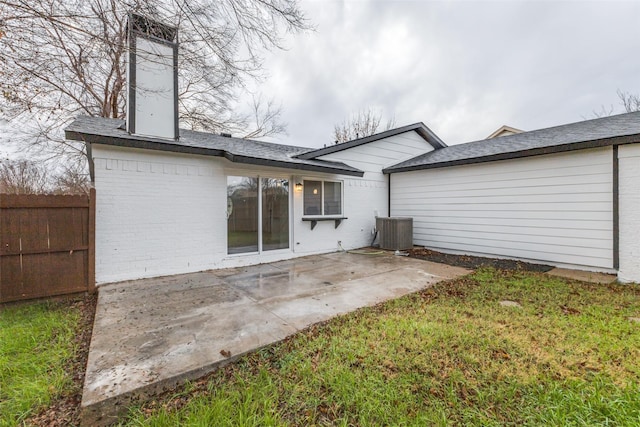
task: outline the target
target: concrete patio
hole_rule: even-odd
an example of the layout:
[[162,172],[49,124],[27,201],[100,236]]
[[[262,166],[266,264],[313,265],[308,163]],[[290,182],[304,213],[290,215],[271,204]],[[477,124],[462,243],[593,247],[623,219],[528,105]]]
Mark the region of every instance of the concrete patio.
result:
[[423,289],[439,281],[457,277],[470,272],[465,269],[398,256],[388,253],[373,255],[334,253],[242,268],[228,269],[103,285],[100,289],[82,399],[83,423],[89,425],[105,425],[116,421],[128,404],[148,394],[158,392],[190,379],[197,378],[248,352],[283,339],[310,325],[344,313]]

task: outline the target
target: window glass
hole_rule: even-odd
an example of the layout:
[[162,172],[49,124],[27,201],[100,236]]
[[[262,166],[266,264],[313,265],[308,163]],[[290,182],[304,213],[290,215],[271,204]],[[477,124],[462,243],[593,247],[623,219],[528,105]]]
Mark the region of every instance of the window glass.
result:
[[342,213],[341,202],[341,182],[324,182],[324,215],[338,215]]
[[234,254],[258,251],[258,179],[253,177],[227,176],[227,208],[228,254]]
[[265,251],[279,249],[284,249],[289,247],[289,181],[285,179],[262,178],[262,249]]
[[322,181],[306,181],[305,179],[303,187],[304,211],[304,215],[323,215],[321,210],[322,206],[321,202],[322,200]]

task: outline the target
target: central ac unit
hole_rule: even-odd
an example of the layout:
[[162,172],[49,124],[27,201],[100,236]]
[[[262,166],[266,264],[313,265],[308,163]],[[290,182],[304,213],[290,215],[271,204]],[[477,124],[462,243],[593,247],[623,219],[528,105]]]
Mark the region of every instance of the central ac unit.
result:
[[413,218],[393,217],[376,217],[376,228],[378,232],[380,246],[382,249],[393,250],[402,250],[411,249],[413,246]]

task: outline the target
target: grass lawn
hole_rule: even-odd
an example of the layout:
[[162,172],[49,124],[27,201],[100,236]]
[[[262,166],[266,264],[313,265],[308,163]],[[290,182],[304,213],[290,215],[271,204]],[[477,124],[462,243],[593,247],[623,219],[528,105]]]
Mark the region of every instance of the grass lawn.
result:
[[18,306],[0,307],[0,426],[14,426],[20,424],[27,418],[50,403],[53,399],[71,391],[73,386],[72,373],[67,364],[74,354],[74,338],[80,317],[80,313],[67,303],[40,303],[22,304]]
[[[629,319],[640,317],[640,288],[636,285],[591,285],[528,272],[503,272],[485,268],[472,275],[376,307],[363,309],[311,328],[279,344],[268,347],[214,373],[163,396],[145,406],[132,408],[124,425],[174,426],[288,425],[640,425],[640,323]],[[500,300],[517,301],[522,307],[501,307]]]

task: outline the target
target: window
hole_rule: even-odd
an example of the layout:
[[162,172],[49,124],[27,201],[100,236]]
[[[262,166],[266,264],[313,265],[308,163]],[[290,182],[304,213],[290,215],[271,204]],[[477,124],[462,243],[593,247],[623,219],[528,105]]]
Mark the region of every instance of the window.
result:
[[322,181],[304,181],[303,187],[304,189],[304,215],[322,215],[322,209],[321,211],[322,203]]
[[342,215],[342,183],[333,181],[321,181],[305,180],[303,186],[303,208],[305,216],[335,216]]
[[342,212],[342,186],[340,182],[324,182],[324,215],[340,215]]

